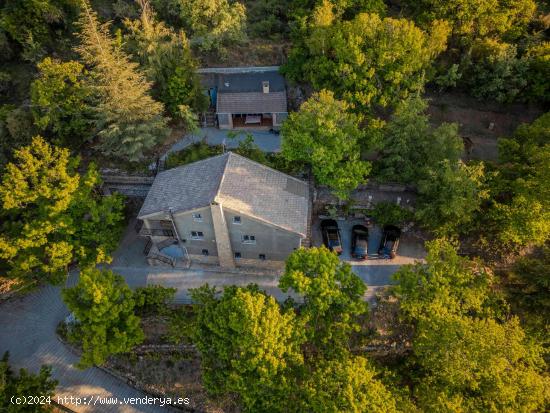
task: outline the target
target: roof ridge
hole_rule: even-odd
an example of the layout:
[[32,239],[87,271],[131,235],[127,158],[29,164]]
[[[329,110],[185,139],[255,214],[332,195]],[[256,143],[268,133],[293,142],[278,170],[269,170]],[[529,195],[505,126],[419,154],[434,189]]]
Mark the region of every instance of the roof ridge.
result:
[[225,175],[226,175],[227,166],[229,162],[229,159],[232,152],[228,151],[229,152],[225,152],[221,155],[227,155],[227,158],[223,168],[222,174],[220,179],[218,185],[216,192],[213,198],[213,201],[217,202],[217,199],[219,195]]

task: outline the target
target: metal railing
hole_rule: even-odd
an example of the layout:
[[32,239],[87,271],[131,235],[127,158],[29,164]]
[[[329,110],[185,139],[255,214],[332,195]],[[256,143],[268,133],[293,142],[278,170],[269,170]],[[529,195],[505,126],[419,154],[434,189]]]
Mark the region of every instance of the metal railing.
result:
[[146,257],[149,253],[153,244],[152,240],[149,237],[143,251],[144,255],[146,255]]
[[174,232],[172,229],[160,228],[152,228],[154,229],[142,227],[138,234],[141,236],[161,236],[174,237]]
[[162,241],[156,244],[158,249],[161,250],[166,247],[172,245],[177,244],[177,240],[174,238],[169,238],[167,239]]
[[156,260],[172,266],[173,267],[174,267],[176,263],[176,259],[165,255],[162,255],[154,253],[149,253],[148,257],[146,258]]

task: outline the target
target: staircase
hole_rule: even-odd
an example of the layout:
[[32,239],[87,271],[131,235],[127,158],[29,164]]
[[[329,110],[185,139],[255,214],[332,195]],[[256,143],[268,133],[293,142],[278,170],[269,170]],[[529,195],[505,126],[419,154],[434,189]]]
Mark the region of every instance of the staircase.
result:
[[204,112],[198,115],[198,126],[201,127],[215,127],[216,125],[216,116],[215,111],[214,109],[210,109],[206,112]]

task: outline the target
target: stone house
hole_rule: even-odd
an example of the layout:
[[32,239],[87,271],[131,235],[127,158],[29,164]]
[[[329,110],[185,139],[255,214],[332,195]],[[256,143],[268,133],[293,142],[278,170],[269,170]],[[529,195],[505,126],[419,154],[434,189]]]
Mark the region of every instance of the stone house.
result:
[[[284,77],[279,74],[277,66],[263,67],[207,68],[198,70],[202,85],[206,90],[210,99],[210,120],[215,115],[216,124],[221,129],[272,129],[277,130],[288,115],[286,85]],[[206,113],[203,119],[207,123],[208,115]]]
[[150,238],[149,263],[154,264],[181,261],[213,264],[225,267],[248,266],[270,268],[280,268],[290,253],[304,244],[307,238],[310,206],[309,188],[307,183],[228,151],[221,155],[164,171],[157,175],[138,215],[143,224],[140,234]]

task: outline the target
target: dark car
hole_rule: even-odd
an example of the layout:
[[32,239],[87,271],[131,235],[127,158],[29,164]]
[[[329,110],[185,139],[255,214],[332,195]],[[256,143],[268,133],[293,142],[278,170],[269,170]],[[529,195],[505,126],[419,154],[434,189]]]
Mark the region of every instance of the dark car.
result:
[[383,234],[381,242],[379,249],[378,254],[383,256],[383,258],[392,259],[396,257],[398,248],[401,231],[400,229],[392,225],[388,225],[383,228]]
[[368,254],[368,230],[365,226],[361,225],[354,225],[352,228],[352,238],[351,253],[352,257],[359,259],[366,259]]
[[323,242],[327,248],[339,255],[342,253],[342,245],[340,233],[336,220],[328,220],[323,220],[321,223],[321,229],[323,238]]

